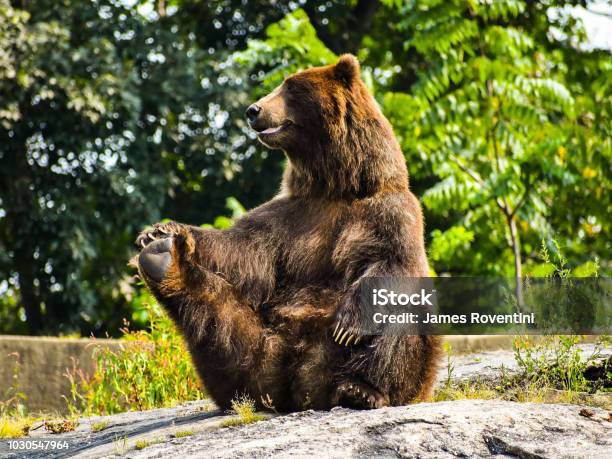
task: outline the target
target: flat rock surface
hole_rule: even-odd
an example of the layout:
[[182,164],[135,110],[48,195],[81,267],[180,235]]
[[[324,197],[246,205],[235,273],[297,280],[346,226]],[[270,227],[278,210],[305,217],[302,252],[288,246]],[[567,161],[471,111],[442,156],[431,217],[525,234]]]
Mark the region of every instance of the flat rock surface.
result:
[[[612,414],[605,410],[575,405],[518,403],[495,400],[464,400],[458,401],[420,404],[369,411],[357,411],[340,408],[327,412],[310,411],[279,416],[253,424],[239,427],[223,427],[224,422],[233,417],[218,410],[209,401],[199,401],[173,408],[82,418],[76,431],[55,435],[49,434],[42,428],[32,431],[28,437],[10,442],[5,439],[0,440],[0,458],[94,458],[122,456],[151,458],[174,457],[238,458],[243,457],[384,457],[431,458],[458,457],[507,457],[536,458],[579,457],[608,458],[612,449]],[[452,380],[499,378],[502,369],[507,375],[518,371],[512,352],[496,351],[453,357]],[[63,449],[42,449],[45,441],[66,442]],[[593,350],[592,345],[584,345],[581,350],[589,356]],[[440,381],[444,381],[447,375],[443,367],[440,372]],[[612,353],[608,348],[602,358]]]
[[177,439],[163,445],[157,445],[130,455],[137,458],[179,457],[184,458],[209,457],[230,458],[297,457],[344,458],[349,457],[404,458],[501,457],[550,458],[609,458],[612,450],[612,425],[607,411],[594,409],[589,411],[590,417],[580,415],[581,407],[569,405],[550,405],[496,401],[465,400],[452,402],[418,404],[404,407],[386,408],[369,412],[344,409],[335,409],[330,412],[302,412],[279,417],[251,425],[198,434],[188,439]]

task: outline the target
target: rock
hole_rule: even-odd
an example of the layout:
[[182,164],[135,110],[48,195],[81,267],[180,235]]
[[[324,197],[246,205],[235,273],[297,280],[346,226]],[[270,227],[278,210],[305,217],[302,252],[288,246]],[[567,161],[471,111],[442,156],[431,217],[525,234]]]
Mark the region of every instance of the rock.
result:
[[456,402],[426,403],[368,411],[356,411],[345,409],[335,409],[329,412],[305,412],[282,416],[266,421],[235,428],[225,428],[201,433],[187,439],[176,439],[129,455],[135,458],[179,457],[184,458],[209,457],[213,458],[314,457],[328,458],[365,457],[388,458],[501,457],[551,458],[607,458],[612,448],[612,424],[608,419],[609,413],[604,410],[592,408],[592,416],[586,418],[580,414],[581,407],[571,405],[551,405],[497,401],[465,400]]

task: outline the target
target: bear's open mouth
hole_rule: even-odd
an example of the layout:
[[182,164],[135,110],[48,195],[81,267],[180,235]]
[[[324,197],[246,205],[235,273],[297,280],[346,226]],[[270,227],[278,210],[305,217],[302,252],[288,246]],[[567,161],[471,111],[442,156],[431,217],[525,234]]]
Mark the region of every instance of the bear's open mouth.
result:
[[286,121],[281,124],[277,126],[268,128],[264,130],[260,131],[257,132],[258,135],[266,135],[275,134],[281,131],[287,127],[291,124],[291,121]]

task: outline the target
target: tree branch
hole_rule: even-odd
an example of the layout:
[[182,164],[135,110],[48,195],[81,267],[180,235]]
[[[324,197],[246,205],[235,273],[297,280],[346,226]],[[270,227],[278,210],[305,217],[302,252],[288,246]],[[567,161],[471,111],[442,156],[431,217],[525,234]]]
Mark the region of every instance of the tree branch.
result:
[[[450,159],[464,172],[468,175],[474,180],[482,186],[486,185],[485,184],[484,180],[474,171],[470,169],[461,162],[459,158],[451,154]],[[508,210],[506,205],[504,201],[499,198],[494,198],[497,205],[507,218],[509,215]]]
[[528,180],[523,194],[515,206],[515,207],[510,213],[510,217],[514,217],[515,215],[518,211],[524,204],[531,190],[532,183]]

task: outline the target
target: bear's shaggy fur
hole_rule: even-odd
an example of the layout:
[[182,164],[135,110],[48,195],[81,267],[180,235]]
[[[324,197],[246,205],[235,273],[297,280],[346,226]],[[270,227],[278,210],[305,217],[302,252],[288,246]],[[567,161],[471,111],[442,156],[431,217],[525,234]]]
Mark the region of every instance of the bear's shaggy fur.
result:
[[183,333],[194,362],[210,395],[221,408],[228,408],[232,399],[245,393],[262,405],[282,411],[330,408],[337,405],[360,408],[402,405],[431,395],[439,354],[438,338],[430,336],[361,336],[359,332],[359,291],[361,279],[371,276],[422,277],[429,275],[424,246],[422,213],[418,201],[409,190],[407,168],[391,127],[360,78],[358,61],[351,55],[343,55],[336,65],[313,68],[288,77],[281,86],[249,108],[247,113],[251,126],[265,145],[285,152],[288,162],[279,196],[242,216],[229,230],[204,229],[175,223],[159,224],[140,235],[137,242],[143,249],[138,260],[140,274]]

